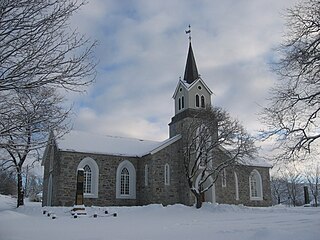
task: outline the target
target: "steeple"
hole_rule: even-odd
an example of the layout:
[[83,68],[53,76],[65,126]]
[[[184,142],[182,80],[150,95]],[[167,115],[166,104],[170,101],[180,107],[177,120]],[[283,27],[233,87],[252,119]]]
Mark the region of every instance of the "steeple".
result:
[[188,53],[185,70],[184,76],[184,80],[188,83],[190,84],[195,80],[199,78],[199,76],[195,60],[192,48],[191,41],[191,37],[189,37],[189,48]]
[[189,36],[189,46],[184,76],[183,80],[179,79],[177,86],[173,95],[174,103],[175,114],[172,118],[169,127],[170,131],[169,135],[172,137],[178,134],[181,134],[183,130],[186,121],[191,121],[197,113],[198,114],[199,110],[206,108],[207,104],[211,104],[211,98],[212,92],[206,84],[203,79],[201,79],[197,69],[196,63],[193,52],[191,42],[191,35],[190,24],[189,26],[189,30],[185,31]]

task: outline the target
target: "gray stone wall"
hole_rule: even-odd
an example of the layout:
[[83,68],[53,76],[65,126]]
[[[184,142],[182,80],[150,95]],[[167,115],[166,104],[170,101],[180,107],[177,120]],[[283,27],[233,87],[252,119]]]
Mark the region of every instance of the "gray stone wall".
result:
[[[95,160],[99,168],[98,198],[85,198],[83,203],[87,206],[95,205],[98,206],[108,206],[115,205],[119,206],[144,205],[154,203],[159,203],[165,205],[179,203],[190,205],[194,204],[194,198],[188,187],[184,171],[183,163],[182,148],[182,139],[152,155],[148,155],[141,158],[135,157],[128,157],[63,151],[53,150],[48,155],[44,165],[45,169],[44,174],[44,186],[43,205],[47,204],[48,179],[51,173],[53,177],[53,184],[52,205],[57,206],[74,206],[76,187],[76,171],[79,164],[85,157],[89,157]],[[222,187],[221,177],[219,176],[215,184],[216,202],[220,203],[235,204],[242,204],[250,206],[271,206],[270,176],[268,168],[249,166],[235,166],[226,169],[227,177],[227,182],[226,187]],[[125,160],[130,161],[134,166],[136,170],[136,199],[116,199],[116,174],[119,164]],[[250,200],[249,176],[253,169],[258,170],[262,178],[263,188],[263,201],[254,201]],[[170,167],[170,185],[165,185],[164,180],[164,167],[167,162]],[[238,176],[239,192],[239,200],[235,200],[235,184],[234,171],[236,171]],[[148,164],[148,185],[145,187],[145,164]],[[53,158],[53,167],[50,171],[50,157]]]
[[[233,204],[243,204],[247,206],[271,206],[271,196],[270,183],[269,168],[264,167],[244,166],[238,166],[234,167],[230,167],[226,169],[226,187],[222,187],[222,178],[220,175],[215,185],[216,193],[216,203]],[[255,168],[260,174],[262,179],[263,195],[263,200],[250,200],[250,191],[249,178],[250,174]],[[239,200],[236,200],[236,188],[234,172],[236,172],[238,177],[238,182]]]
[[[116,199],[116,174],[118,166],[122,161],[127,160],[131,162],[135,166],[137,176],[141,175],[137,163],[138,158],[107,155],[84,153],[79,153],[63,151],[60,157],[60,166],[59,187],[57,196],[59,200],[56,204],[62,206],[72,206],[74,202],[76,187],[76,171],[79,164],[85,157],[89,157],[95,160],[99,168],[98,193],[98,198],[84,198],[84,204],[87,206],[95,205],[96,206],[106,206],[115,205],[119,206],[124,205],[138,205],[138,199]],[[139,194],[139,189],[137,186],[137,197]]]
[[[144,169],[145,164],[148,164],[149,170],[149,179],[148,186],[144,186],[144,178],[141,181],[139,185],[141,186],[140,197],[140,204],[160,203],[164,205],[179,203],[186,203],[185,194],[189,190],[185,188],[186,184],[185,177],[183,170],[183,165],[181,161],[181,152],[178,150],[180,145],[180,141],[178,141],[173,144],[160,151],[153,155],[150,155],[144,158],[143,161],[138,162],[143,164],[141,164],[141,169]],[[165,164],[169,164],[170,168],[170,184],[165,186]]]

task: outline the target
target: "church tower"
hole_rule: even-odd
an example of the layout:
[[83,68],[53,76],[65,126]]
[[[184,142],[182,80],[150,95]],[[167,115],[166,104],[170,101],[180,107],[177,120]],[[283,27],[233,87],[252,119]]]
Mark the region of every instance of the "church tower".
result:
[[[183,122],[192,117],[196,114],[199,109],[204,108],[209,104],[211,104],[211,98],[212,92],[202,79],[198,71],[192,47],[191,41],[191,37],[189,34],[189,46],[184,74],[184,78],[179,80],[173,96],[175,109],[175,114],[172,118],[169,124],[169,132],[170,138],[180,133],[183,126]],[[186,32],[190,34],[190,29]]]

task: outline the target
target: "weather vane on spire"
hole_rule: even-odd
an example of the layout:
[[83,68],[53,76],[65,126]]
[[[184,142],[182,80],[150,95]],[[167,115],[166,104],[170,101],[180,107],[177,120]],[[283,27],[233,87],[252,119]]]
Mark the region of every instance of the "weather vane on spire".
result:
[[189,29],[185,31],[187,35],[188,33],[189,35],[189,40],[191,43],[191,27],[189,23],[189,27],[188,25]]

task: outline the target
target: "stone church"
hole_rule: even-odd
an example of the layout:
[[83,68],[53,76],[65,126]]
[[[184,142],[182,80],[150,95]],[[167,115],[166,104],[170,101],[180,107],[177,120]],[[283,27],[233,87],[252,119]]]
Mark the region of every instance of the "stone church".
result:
[[[185,69],[184,78],[179,80],[173,96],[175,113],[169,124],[169,138],[162,142],[151,141],[136,139],[93,134],[77,131],[72,131],[61,139],[55,140],[51,134],[41,163],[44,167],[43,206],[73,206],[75,202],[77,170],[84,169],[84,205],[89,206],[109,206],[113,205],[124,206],[143,205],[157,203],[165,205],[179,203],[187,205],[195,204],[195,200],[188,186],[183,165],[182,144],[184,123],[190,121],[196,112],[210,104],[212,92],[205,82],[199,75],[190,39]],[[270,165],[259,159],[246,163],[239,164],[236,168],[227,168],[222,171],[221,175],[209,190],[202,196],[205,202],[232,204],[243,204],[249,206],[271,206],[270,178],[269,173]]]

